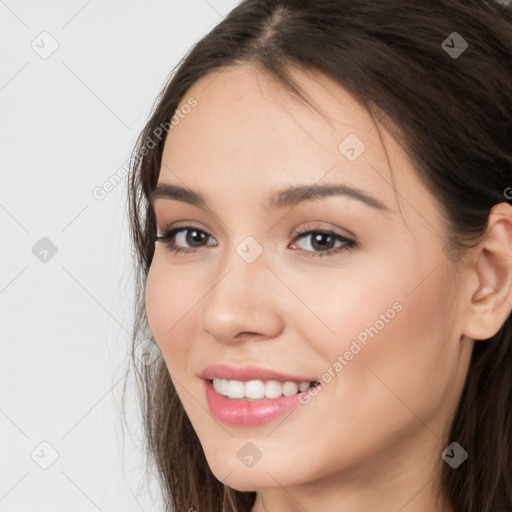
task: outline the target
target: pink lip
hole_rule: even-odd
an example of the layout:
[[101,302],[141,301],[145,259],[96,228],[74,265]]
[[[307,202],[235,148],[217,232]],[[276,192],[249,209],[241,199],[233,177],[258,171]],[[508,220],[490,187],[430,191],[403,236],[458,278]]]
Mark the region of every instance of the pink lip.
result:
[[223,364],[215,364],[207,367],[201,372],[200,377],[206,380],[211,380],[214,378],[218,378],[230,380],[239,380],[243,381],[256,380],[274,380],[282,382],[292,381],[297,383],[304,382],[313,382],[319,380],[315,377],[307,376],[288,375],[269,369],[252,366],[239,367],[233,367]]
[[246,400],[240,399],[231,399],[216,392],[212,383],[208,380],[204,380],[207,403],[212,413],[218,420],[226,424],[242,426],[257,426],[271,421],[283,415],[288,411],[300,404],[299,397],[308,392],[298,393],[291,396],[272,399]]
[[216,392],[211,381],[215,378],[231,380],[249,381],[254,380],[275,380],[281,382],[313,382],[319,380],[308,376],[290,375],[264,368],[260,368],[253,366],[233,367],[223,364],[217,364],[206,367],[199,376],[204,379],[205,391],[207,402],[212,413],[217,419],[226,424],[245,426],[257,426],[271,421],[281,416],[301,403],[299,399],[302,395],[307,394],[307,391],[290,396],[271,399],[266,398],[255,400],[231,399]]

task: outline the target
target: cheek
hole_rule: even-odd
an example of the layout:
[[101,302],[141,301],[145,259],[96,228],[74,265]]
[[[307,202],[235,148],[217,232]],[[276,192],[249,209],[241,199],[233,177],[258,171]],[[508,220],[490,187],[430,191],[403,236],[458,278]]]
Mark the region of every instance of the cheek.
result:
[[[325,336],[317,321],[307,325],[305,320],[299,320],[309,338],[316,341],[314,350],[321,355],[324,367],[319,369],[319,376],[325,385],[318,394],[318,414],[322,414],[322,407],[326,408],[333,428],[325,428],[325,443],[321,449],[330,467],[338,467],[340,460],[359,460],[367,450],[368,457],[375,448],[389,445],[415,429],[426,430],[423,421],[435,432],[440,431],[446,396],[451,391],[453,358],[444,361],[446,331],[449,327],[448,300],[440,275],[434,273],[418,287],[414,289],[421,278],[401,274],[395,269],[376,275],[369,272],[347,278],[331,287],[330,299],[322,298],[315,286],[312,290],[317,298],[315,305],[323,320],[336,333]],[[354,440],[372,440],[365,444]]]
[[171,285],[169,277],[163,270],[155,258],[151,265],[148,273],[145,294],[146,313],[151,330],[156,340],[160,344],[166,331],[172,326],[166,314],[167,311],[172,311],[172,299],[173,295],[170,291]]
[[[449,363],[443,368],[447,334],[451,321],[449,314],[449,297],[440,273],[436,271],[421,283],[423,277],[429,273],[403,266],[391,265],[385,269],[375,266],[344,273],[342,279],[308,281],[308,285],[297,289],[299,297],[308,297],[307,304],[317,318],[310,314],[296,315],[296,321],[300,323],[302,332],[310,339],[315,341],[315,350],[324,362],[325,367],[323,371],[337,374],[350,372],[354,379],[343,380],[343,386],[350,386],[354,383],[364,383],[369,386],[378,378],[368,370],[381,370],[389,382],[407,391],[407,381],[425,385],[425,380],[444,371],[446,376],[449,371]],[[438,383],[443,386],[443,378]]]
[[169,362],[176,359],[168,357],[171,353],[175,354],[177,350],[183,350],[191,344],[173,343],[173,340],[182,339],[184,335],[183,331],[196,304],[201,296],[201,291],[198,287],[197,279],[188,279],[184,277],[179,268],[170,268],[165,262],[165,258],[154,258],[148,273],[145,295],[146,310],[149,326],[160,348],[165,359]]
[[420,278],[410,280],[396,274],[390,281],[389,272],[383,277],[374,276],[370,289],[358,291],[355,283],[350,295],[350,303],[344,306],[343,316],[339,318],[335,326],[341,341],[335,353],[332,349],[330,359],[334,361],[339,354],[345,354],[351,358],[343,369],[336,385],[344,396],[359,397],[353,404],[360,417],[378,418],[385,423],[389,422],[389,431],[416,420],[411,410],[423,418],[429,418],[435,414],[450,386],[454,361],[452,347],[447,343],[451,321],[449,313],[448,295],[439,274],[434,273],[419,286],[415,288]]
[[396,322],[403,310],[404,295],[399,277],[389,270],[381,273],[375,272],[375,266],[340,269],[338,277],[335,270],[327,269],[328,274],[295,281],[295,292],[310,312],[297,302],[295,320],[303,326],[302,331],[308,333],[308,339],[315,340],[315,345],[327,354],[335,355],[349,349],[352,340],[357,339],[362,347],[370,338],[369,331],[374,334],[376,329],[380,332],[386,331],[391,323]]

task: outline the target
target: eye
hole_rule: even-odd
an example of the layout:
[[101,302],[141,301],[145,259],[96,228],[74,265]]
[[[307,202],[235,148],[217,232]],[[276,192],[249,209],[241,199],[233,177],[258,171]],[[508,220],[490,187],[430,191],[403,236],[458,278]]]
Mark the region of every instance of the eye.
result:
[[[185,253],[195,253],[203,246],[203,242],[208,240],[209,236],[206,232],[192,226],[186,226],[166,230],[160,235],[156,236],[155,241],[164,243],[167,249],[174,253],[184,252]],[[192,246],[191,248],[178,246],[176,242],[179,244],[188,244]],[[208,245],[217,245],[217,243]]]
[[[332,231],[317,229],[312,229],[307,227],[296,230],[295,234],[298,235],[295,240],[310,240],[305,244],[308,249],[301,249],[307,256],[316,257],[322,257],[334,255],[346,251],[354,250],[357,246],[356,242]],[[339,242],[339,246],[335,247],[336,242]],[[295,242],[291,245],[297,245]]]
[[[356,242],[332,231],[317,229],[313,229],[306,227],[295,231],[295,237],[291,247],[295,249],[297,245],[296,240],[309,240],[305,245],[307,249],[300,249],[300,251],[311,257],[322,257],[334,255],[346,251],[354,250],[357,246]],[[164,229],[163,233],[155,237],[155,242],[159,242],[164,243],[167,249],[174,253],[195,253],[201,250],[206,245],[211,245],[216,246],[218,242],[209,243],[209,239],[214,240],[208,233],[193,226],[184,226],[165,230]],[[184,247],[181,245],[187,245],[190,247]]]

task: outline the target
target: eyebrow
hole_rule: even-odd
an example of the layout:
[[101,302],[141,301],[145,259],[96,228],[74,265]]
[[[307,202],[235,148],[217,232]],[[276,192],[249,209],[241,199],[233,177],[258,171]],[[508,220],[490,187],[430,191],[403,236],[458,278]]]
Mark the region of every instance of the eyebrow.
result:
[[[307,185],[291,186],[283,190],[276,192],[267,202],[264,206],[267,211],[288,207],[292,207],[303,202],[332,197],[348,197],[359,201],[372,208],[388,212],[393,211],[388,206],[373,196],[359,189],[343,184],[337,184],[335,185]],[[150,199],[152,203],[157,199],[168,199],[185,202],[185,203],[202,208],[207,209],[205,198],[200,194],[189,189],[167,183],[159,183],[155,189],[151,192]]]

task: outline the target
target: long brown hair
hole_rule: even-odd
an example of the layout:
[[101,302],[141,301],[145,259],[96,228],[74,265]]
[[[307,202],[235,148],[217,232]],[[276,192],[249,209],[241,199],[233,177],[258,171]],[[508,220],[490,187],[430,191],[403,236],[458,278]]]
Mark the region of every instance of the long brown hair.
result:
[[[505,190],[512,185],[512,8],[497,0],[433,0],[426,2],[407,0],[245,0],[193,47],[171,74],[134,149],[129,177],[128,206],[136,272],[136,305],[132,355],[143,415],[147,455],[155,465],[167,510],[211,512],[245,512],[251,509],[257,493],[236,491],[218,481],[209,468],[200,443],[181,404],[161,355],[151,364],[143,364],[138,357],[140,341],[151,336],[146,318],[144,296],[146,278],[153,256],[157,222],[148,197],[157,184],[166,134],[189,88],[207,74],[240,64],[252,64],[277,80],[300,99],[305,97],[289,72],[291,67],[326,74],[348,90],[374,118],[391,130],[414,164],[417,172],[442,207],[447,228],[447,253],[454,262],[484,234],[490,210],[497,203],[509,201]],[[512,389],[512,321],[510,316],[496,335],[488,340],[476,342],[465,386],[451,426],[449,441],[457,441],[469,454],[468,460],[455,470],[444,463],[442,473],[442,491],[457,512],[503,512],[512,506]]]

